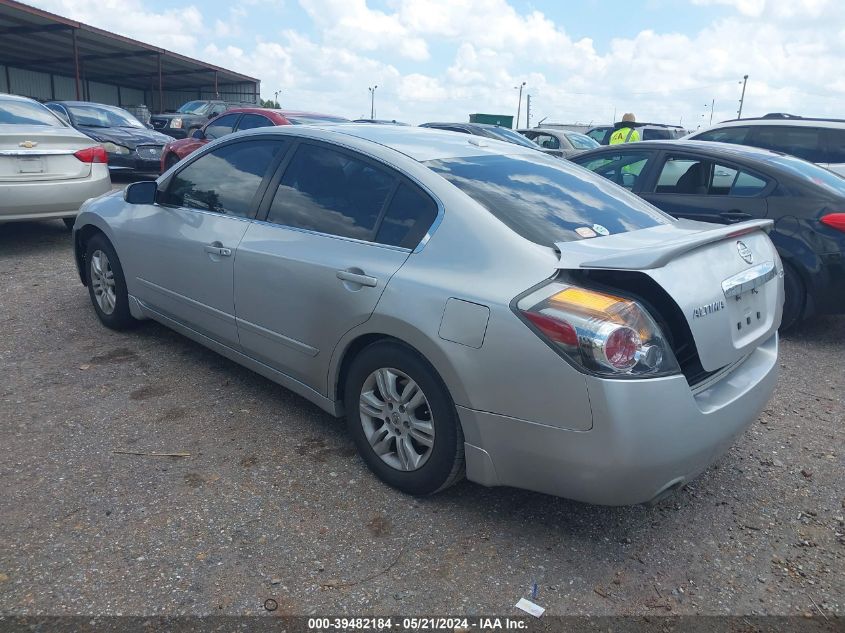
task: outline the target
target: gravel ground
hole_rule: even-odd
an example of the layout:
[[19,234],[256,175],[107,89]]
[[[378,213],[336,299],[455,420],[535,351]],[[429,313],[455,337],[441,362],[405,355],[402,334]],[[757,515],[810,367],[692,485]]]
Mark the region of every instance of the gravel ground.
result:
[[[411,499],[379,483],[363,466],[341,424],[291,393],[152,322],[125,335],[101,327],[75,274],[69,235],[59,222],[0,224],[0,433],[0,614],[260,614],[267,597],[277,600],[280,614],[508,614],[536,581],[539,603],[551,614],[822,614],[830,618],[845,615],[845,452],[843,448],[845,317],[818,319],[783,341],[780,384],[772,403],[722,460],[691,485],[657,507],[604,508],[511,489],[488,489],[465,482],[433,498]],[[126,455],[115,451],[191,453],[185,458]]]

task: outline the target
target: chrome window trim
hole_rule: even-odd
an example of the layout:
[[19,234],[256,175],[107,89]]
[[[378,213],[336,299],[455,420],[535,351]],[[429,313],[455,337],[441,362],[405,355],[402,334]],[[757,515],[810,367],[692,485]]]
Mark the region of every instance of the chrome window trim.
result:
[[380,243],[374,241],[337,235],[299,227],[263,220],[252,219],[252,223],[282,229],[340,240],[374,246],[395,251],[409,253],[415,252],[408,248]]

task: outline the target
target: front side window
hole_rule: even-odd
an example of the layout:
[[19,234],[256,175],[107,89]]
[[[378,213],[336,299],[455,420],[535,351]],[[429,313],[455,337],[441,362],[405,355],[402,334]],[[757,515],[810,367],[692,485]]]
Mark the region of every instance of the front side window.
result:
[[254,217],[254,197],[263,178],[276,157],[283,151],[286,142],[278,140],[256,140],[227,144],[203,155],[176,173],[158,199],[161,204],[214,212],[239,217]]
[[209,123],[205,129],[205,135],[207,139],[212,140],[219,138],[226,135],[231,134],[237,121],[239,115],[235,113],[220,117]]
[[595,129],[588,131],[586,135],[592,138],[600,144],[601,144],[605,137],[607,133],[608,129],[607,128],[603,129]]
[[2,99],[0,102],[0,124],[23,125],[38,125],[54,127],[66,127],[58,117],[50,110],[44,106],[38,103],[14,99]]
[[512,155],[488,155],[432,160],[424,164],[469,196],[516,233],[529,240],[544,246],[553,246],[555,242],[580,240],[596,224],[600,233],[623,233],[675,222],[672,218],[636,196],[614,185],[604,178],[583,171],[562,160],[538,152]]
[[320,146],[304,144],[298,148],[285,171],[269,210],[267,222],[306,229],[338,236],[367,240],[372,240],[375,228],[387,200],[397,181],[384,171],[344,153]]
[[749,134],[750,128],[746,126],[733,126],[718,129],[714,129],[703,132],[693,137],[694,140],[720,142],[738,144],[745,144]]
[[243,115],[238,124],[238,130],[244,130],[272,126],[274,125],[269,119],[261,115],[248,113]]
[[632,189],[645,168],[650,158],[650,154],[642,151],[621,151],[581,160],[576,157],[573,161],[585,168],[598,174],[628,189]]

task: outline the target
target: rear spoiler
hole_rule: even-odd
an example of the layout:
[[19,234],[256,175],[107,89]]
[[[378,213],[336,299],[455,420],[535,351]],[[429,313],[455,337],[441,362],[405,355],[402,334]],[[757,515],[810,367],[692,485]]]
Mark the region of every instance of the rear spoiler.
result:
[[773,220],[754,220],[728,225],[716,225],[686,220],[679,220],[675,223],[645,229],[578,241],[554,243],[560,254],[558,268],[567,269],[579,268],[641,270],[660,268],[683,254],[708,244],[741,236],[759,230],[769,232],[774,226]]

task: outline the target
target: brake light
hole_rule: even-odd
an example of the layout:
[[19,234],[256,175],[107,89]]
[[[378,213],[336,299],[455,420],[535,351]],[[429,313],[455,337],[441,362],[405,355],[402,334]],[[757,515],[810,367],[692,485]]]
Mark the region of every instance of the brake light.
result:
[[820,221],[824,224],[834,229],[845,232],[845,213],[834,213],[823,216]]
[[74,153],[74,156],[83,163],[98,163],[103,164],[107,163],[107,154],[104,148],[98,145],[82,149]]
[[651,377],[676,373],[680,370],[668,344],[652,318],[638,302],[606,293],[553,282],[517,302],[517,307],[520,315],[563,356],[590,373],[613,377]]

